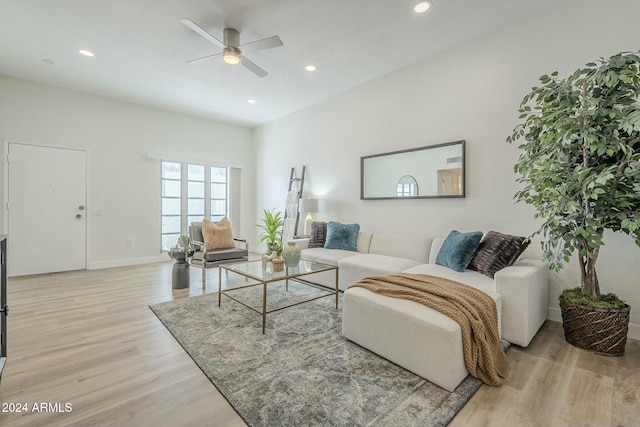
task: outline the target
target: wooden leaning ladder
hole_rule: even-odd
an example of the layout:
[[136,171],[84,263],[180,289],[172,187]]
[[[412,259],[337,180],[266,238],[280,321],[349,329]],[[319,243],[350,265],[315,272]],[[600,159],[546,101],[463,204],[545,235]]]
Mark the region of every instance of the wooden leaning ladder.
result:
[[[291,170],[288,191],[292,191],[294,183],[298,183],[298,188],[297,192],[298,198],[298,206],[296,209],[296,218],[295,223],[294,234],[298,234],[297,233],[299,222],[299,204],[301,197],[302,199],[306,167],[304,164],[302,167],[301,177],[299,178],[295,177],[295,167],[292,167]],[[287,213],[285,208],[285,220],[287,217]]]

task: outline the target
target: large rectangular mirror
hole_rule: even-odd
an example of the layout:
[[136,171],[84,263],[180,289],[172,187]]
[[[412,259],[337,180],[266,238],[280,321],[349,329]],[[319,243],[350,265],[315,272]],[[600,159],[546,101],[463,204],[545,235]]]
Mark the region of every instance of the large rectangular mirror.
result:
[[465,140],[447,143],[361,157],[361,199],[451,198],[465,197]]

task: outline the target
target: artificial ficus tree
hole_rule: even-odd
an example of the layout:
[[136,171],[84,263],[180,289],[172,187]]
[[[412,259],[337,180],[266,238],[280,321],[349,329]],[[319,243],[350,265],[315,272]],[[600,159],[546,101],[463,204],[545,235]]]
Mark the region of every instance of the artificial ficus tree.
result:
[[540,77],[540,84],[524,97],[519,109],[521,122],[507,139],[510,144],[520,140],[521,155],[513,170],[520,176],[516,180],[525,186],[515,194],[515,199],[531,205],[536,209],[535,217],[544,221],[536,233],[542,236],[543,259],[548,262],[551,269],[559,271],[576,250],[579,258],[582,292],[597,299],[601,294],[595,266],[603,240],[604,230],[619,231],[632,236],[640,247],[640,58],[637,53],[624,52],[585,66],[564,79],[559,78],[557,72]]

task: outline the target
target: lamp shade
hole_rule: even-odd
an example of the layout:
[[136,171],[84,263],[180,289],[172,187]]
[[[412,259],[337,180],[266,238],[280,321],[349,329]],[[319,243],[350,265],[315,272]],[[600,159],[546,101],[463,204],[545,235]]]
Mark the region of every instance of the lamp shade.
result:
[[299,205],[300,212],[318,212],[318,199],[314,199],[310,198],[304,199],[300,199],[300,207]]

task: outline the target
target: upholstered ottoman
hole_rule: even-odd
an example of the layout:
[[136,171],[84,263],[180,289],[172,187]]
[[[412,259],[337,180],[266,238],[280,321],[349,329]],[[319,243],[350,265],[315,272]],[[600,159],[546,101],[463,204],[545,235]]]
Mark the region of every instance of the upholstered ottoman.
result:
[[[459,325],[446,315],[416,302],[383,296],[361,288],[349,288],[344,292],[343,307],[342,334],[348,339],[449,391],[453,391],[468,374],[464,360],[461,331]],[[500,319],[501,298],[499,294],[487,292],[496,302]]]

